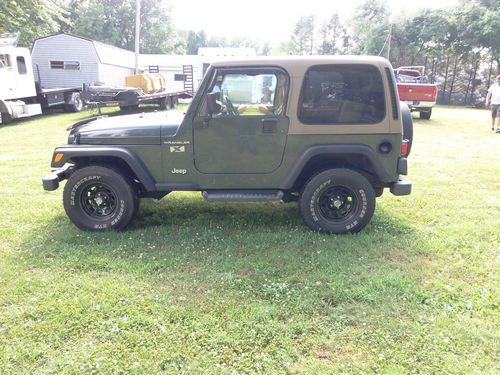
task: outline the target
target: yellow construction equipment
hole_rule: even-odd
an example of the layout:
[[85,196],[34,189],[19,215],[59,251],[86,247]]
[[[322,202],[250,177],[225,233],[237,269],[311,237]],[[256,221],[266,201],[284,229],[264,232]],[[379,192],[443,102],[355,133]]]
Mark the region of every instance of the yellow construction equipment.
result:
[[165,79],[161,74],[155,73],[150,73],[146,74],[143,74],[127,76],[125,79],[127,87],[141,88],[146,94],[150,94],[162,91],[166,89],[166,83]]

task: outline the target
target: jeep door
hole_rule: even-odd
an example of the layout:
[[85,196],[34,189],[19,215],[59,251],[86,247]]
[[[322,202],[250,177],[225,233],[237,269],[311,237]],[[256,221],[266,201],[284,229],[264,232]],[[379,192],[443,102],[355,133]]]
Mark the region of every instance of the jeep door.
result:
[[242,174],[271,173],[281,165],[287,138],[289,120],[285,114],[285,107],[288,94],[289,78],[286,72],[277,68],[226,68],[215,70],[205,93],[203,101],[194,119],[193,130],[195,167],[202,173],[217,174]]

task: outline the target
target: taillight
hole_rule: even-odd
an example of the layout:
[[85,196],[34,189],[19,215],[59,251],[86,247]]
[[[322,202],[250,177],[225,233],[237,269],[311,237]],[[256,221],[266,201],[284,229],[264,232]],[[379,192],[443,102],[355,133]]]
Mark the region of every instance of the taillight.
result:
[[408,156],[408,140],[404,139],[401,145],[401,156]]

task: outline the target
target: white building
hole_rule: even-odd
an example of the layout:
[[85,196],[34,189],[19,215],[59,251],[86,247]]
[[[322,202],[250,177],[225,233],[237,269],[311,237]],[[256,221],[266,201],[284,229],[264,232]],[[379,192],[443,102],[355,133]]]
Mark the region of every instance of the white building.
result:
[[[125,77],[135,73],[135,56],[133,52],[78,36],[60,33],[35,40],[32,50],[33,71],[36,80],[40,82],[41,88],[80,87],[85,83],[101,82],[107,85],[120,87],[125,85]],[[256,52],[251,48],[200,48],[197,55],[173,55],[139,54],[139,69],[145,73],[152,73],[159,72],[166,78],[168,91],[181,91],[186,88],[185,79],[192,75],[192,90],[196,90],[211,62],[225,58],[255,56]]]

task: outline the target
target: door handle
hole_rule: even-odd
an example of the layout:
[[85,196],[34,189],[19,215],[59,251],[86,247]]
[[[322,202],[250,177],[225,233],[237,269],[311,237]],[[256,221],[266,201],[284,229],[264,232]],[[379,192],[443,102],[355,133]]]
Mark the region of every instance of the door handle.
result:
[[211,116],[207,116],[203,118],[202,127],[204,129],[209,128],[209,121],[211,118]]
[[265,133],[276,133],[277,131],[277,119],[263,119],[262,121],[261,119],[262,127],[262,132]]

